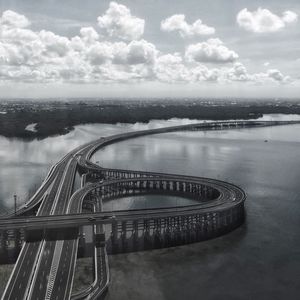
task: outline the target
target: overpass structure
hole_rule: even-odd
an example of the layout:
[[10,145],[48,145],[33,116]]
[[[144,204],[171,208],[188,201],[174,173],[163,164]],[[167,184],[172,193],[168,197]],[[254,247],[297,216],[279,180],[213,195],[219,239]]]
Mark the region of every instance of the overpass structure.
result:
[[[216,130],[231,128],[273,126],[300,123],[300,121],[233,121],[229,122],[214,122],[193,124],[125,133],[99,139],[74,149],[53,166],[39,189],[26,205],[20,207],[16,215],[11,215],[1,219],[0,226],[2,251],[6,249],[6,239],[11,231],[19,237],[21,232],[26,238],[2,298],[3,299],[96,299],[102,295],[109,283],[109,273],[107,251],[114,253],[118,252],[166,247],[208,239],[225,233],[242,224],[244,217],[244,209],[245,193],[235,185],[214,179],[139,171],[104,168],[92,163],[91,158],[94,152],[103,147],[124,140],[151,134],[188,130]],[[198,201],[196,205],[162,208],[102,212],[102,201],[132,195],[149,193],[175,195],[193,198]],[[79,228],[84,225],[93,225],[95,238],[94,253],[95,280],[89,288],[75,295],[71,294],[80,235]],[[88,182],[75,192],[73,190],[75,176],[77,169]],[[83,205],[91,207],[92,213],[82,213]],[[103,239],[103,231],[110,232],[105,243]]]

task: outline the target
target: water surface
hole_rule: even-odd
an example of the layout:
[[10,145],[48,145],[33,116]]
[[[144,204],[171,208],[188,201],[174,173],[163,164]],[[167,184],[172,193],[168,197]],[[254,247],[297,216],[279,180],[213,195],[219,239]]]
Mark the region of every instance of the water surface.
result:
[[281,299],[299,299],[300,254],[300,124],[276,127],[237,129],[201,132],[179,132],[148,136],[120,142],[98,151],[93,158],[104,166],[210,177],[229,181],[242,187],[247,193],[246,209],[247,217],[245,224],[231,234],[206,242],[174,248],[114,256],[110,257],[112,280],[108,299],[173,299],[198,299],[198,294],[203,299]]
[[198,120],[180,119],[165,120],[154,120],[148,123],[124,124],[102,124],[84,125],[76,126],[74,130],[66,135],[51,137],[41,140],[26,141],[19,139],[0,137],[0,214],[9,211],[13,208],[14,204],[13,197],[15,193],[18,197],[18,204],[20,205],[25,202],[33,195],[44,179],[51,166],[71,150],[87,142],[101,137],[129,131],[140,130],[199,122]]
[[[111,300],[120,299],[138,300],[143,299],[171,300],[192,299],[248,299],[279,299],[299,299],[300,256],[300,125],[274,127],[239,129],[218,131],[169,133],[138,138],[121,142],[104,148],[94,155],[93,160],[98,161],[105,166],[192,175],[216,178],[229,181],[242,187],[247,193],[246,209],[247,217],[245,224],[230,234],[210,241],[174,248],[112,256],[110,260],[112,281],[107,299]],[[122,125],[89,125],[79,126],[66,136],[49,138],[41,141],[26,142],[12,139],[0,138],[0,193],[2,207],[9,209],[13,206],[12,196],[15,191],[23,199],[40,184],[51,165],[70,150],[83,143],[98,137],[120,132],[184,123],[190,120],[178,120],[169,122],[155,121],[148,124]],[[138,204],[148,205],[145,199],[136,203],[131,199],[126,199],[119,203],[123,208]],[[267,118],[278,118],[278,116],[270,116]]]

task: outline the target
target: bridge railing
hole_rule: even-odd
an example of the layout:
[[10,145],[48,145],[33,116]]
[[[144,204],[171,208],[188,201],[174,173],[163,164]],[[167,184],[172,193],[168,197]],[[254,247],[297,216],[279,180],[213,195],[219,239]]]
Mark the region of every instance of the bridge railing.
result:
[[180,182],[178,179],[170,178],[155,178],[139,177],[141,178],[136,178],[124,180],[115,180],[110,183],[109,181],[102,184],[95,188],[90,191],[91,194],[100,196],[104,199],[119,197],[123,197],[129,195],[145,193],[155,193],[164,194],[162,193],[181,195],[201,201],[206,201],[215,199],[220,196],[220,192],[212,185],[195,182],[190,182],[182,180]]
[[[145,215],[138,218],[134,218],[135,210],[131,210],[132,219],[123,220],[118,218],[112,220],[110,229],[111,233],[108,249],[113,252],[143,249],[150,247],[166,247],[179,243],[188,243],[214,237],[229,231],[240,225],[243,219],[245,194],[237,187],[230,185],[230,188],[221,182],[210,180],[206,181],[201,178],[194,178],[189,181],[184,178],[175,178],[171,176],[169,177],[133,177],[103,181],[96,183],[84,188],[85,190],[81,197],[85,199],[93,199],[100,198],[105,201],[131,195],[155,193],[158,194],[180,195],[184,197],[190,197],[198,200],[199,205],[194,205],[164,208],[157,208],[151,209],[152,213],[149,215],[149,210],[145,209]],[[166,217],[163,212],[167,211],[175,216]],[[142,210],[138,208],[137,212],[142,215]],[[161,239],[161,243],[157,242]]]
[[244,204],[240,203],[229,210],[224,209],[219,211],[198,213],[191,213],[186,215],[169,217],[165,218],[159,216],[130,221],[114,221],[111,226],[111,233],[107,247],[108,251],[112,253],[136,251],[147,249],[161,248],[192,243],[208,239],[222,235],[236,228],[241,225],[244,219]]

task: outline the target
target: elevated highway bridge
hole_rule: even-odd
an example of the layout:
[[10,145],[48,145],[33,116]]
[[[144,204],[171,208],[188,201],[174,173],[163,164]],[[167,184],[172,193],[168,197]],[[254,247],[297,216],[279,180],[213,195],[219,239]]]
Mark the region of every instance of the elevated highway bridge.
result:
[[[1,244],[5,248],[4,240],[8,231],[17,231],[22,230],[25,234],[25,241],[3,295],[1,299],[95,299],[101,295],[109,284],[107,251],[116,252],[163,247],[189,243],[214,237],[225,233],[242,224],[244,217],[244,209],[245,193],[235,185],[214,179],[139,171],[104,168],[92,163],[90,159],[97,150],[110,144],[129,139],[151,134],[188,130],[219,130],[231,128],[274,126],[296,124],[300,121],[232,121],[228,122],[211,122],[131,132],[101,138],[77,148],[69,153],[53,166],[36,194],[14,214],[2,218],[0,222]],[[95,281],[87,290],[72,296],[71,293],[76,261],[79,237],[79,227],[93,224],[95,236],[100,237],[106,225],[110,233],[105,244],[95,245],[94,257],[95,269]],[[197,200],[197,204],[188,206],[120,211],[102,211],[101,201],[132,195],[149,193],[179,195]],[[78,169],[90,182],[72,194],[75,174]],[[85,203],[89,203],[95,212],[82,213],[82,208]],[[49,231],[58,233],[50,238]],[[68,237],[63,235],[69,232]]]

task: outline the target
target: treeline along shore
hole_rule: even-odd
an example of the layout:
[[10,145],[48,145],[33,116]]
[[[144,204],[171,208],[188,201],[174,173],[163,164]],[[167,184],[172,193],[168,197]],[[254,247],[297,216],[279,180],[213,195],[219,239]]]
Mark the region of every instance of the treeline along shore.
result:
[[67,101],[60,102],[56,101],[17,101],[0,101],[0,135],[7,137],[13,137],[25,139],[42,139],[50,136],[66,134],[75,128],[73,127],[81,124],[104,123],[110,124],[123,123],[147,122],[154,119],[166,120],[172,118],[184,118],[204,120],[256,119],[265,114],[281,113],[282,114],[300,114],[300,106],[299,102],[279,102],[249,101],[238,101],[234,102],[214,101],[135,101]]

